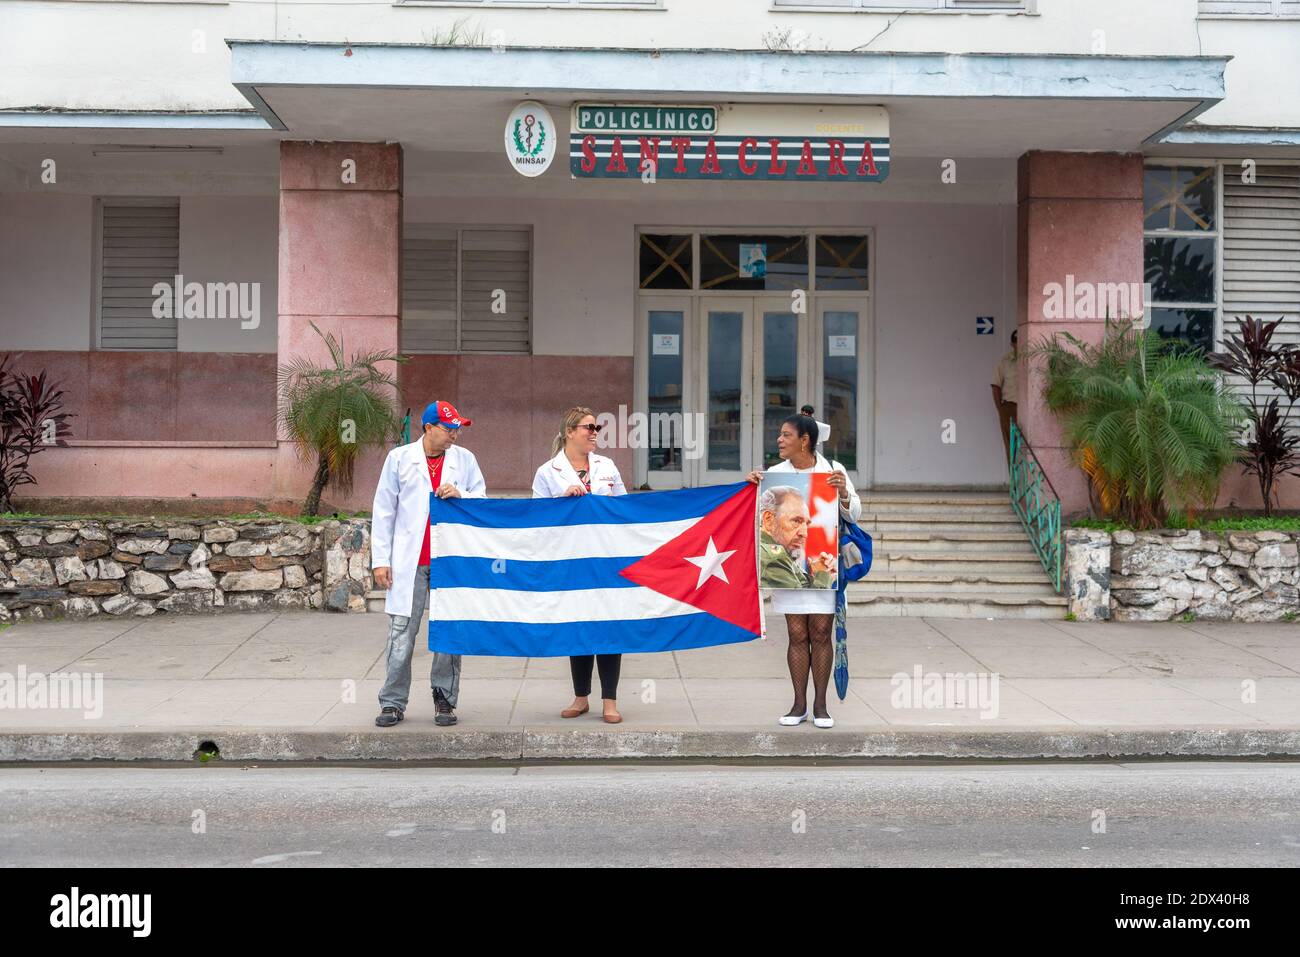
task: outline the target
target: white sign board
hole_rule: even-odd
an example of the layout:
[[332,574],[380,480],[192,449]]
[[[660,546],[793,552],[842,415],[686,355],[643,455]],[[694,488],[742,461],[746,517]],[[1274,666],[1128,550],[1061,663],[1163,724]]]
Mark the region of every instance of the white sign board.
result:
[[856,337],[852,335],[830,335],[828,345],[828,357],[851,357],[855,356]]
[[680,354],[680,334],[658,334],[653,337],[652,355],[676,356]]
[[536,177],[545,172],[554,157],[558,133],[551,115],[545,106],[534,101],[525,101],[516,106],[507,119],[504,134],[504,142],[507,156],[516,171],[527,177]]

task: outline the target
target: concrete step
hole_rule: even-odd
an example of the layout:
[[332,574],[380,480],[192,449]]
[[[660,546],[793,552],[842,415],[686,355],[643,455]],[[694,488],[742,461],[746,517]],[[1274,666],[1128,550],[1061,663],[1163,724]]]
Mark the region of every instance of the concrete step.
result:
[[849,592],[847,614],[853,618],[881,617],[993,618],[1002,619],[1063,619],[1069,601],[1062,596],[1018,593],[979,596],[938,591],[891,594],[856,594]]
[[1022,527],[992,530],[971,529],[966,527],[919,526],[897,529],[890,528],[873,530],[868,526],[862,526],[869,530],[876,542],[921,541],[933,541],[942,540],[994,547],[1002,544],[1029,542]]
[[895,551],[1017,551],[1034,555],[1034,548],[1023,534],[992,532],[984,533],[986,537],[976,538],[960,532],[890,532],[878,534],[871,532],[871,538],[876,550],[887,549]]
[[1017,521],[1000,522],[988,521],[959,522],[947,520],[926,523],[914,521],[897,522],[874,519],[859,520],[860,525],[872,534],[907,533],[982,532],[1016,535],[1025,538],[1023,526]]
[[1036,573],[993,573],[973,574],[906,571],[878,571],[874,568],[867,578],[849,585],[849,593],[886,594],[933,592],[986,594],[990,595],[1011,594],[1056,595],[1055,591],[1045,573],[1041,569]]
[[1009,492],[1005,490],[968,491],[948,490],[892,490],[865,489],[858,488],[858,493],[863,502],[934,504],[939,503],[977,504],[1005,504],[1009,502]]
[[902,552],[876,551],[873,557],[872,573],[880,572],[909,571],[940,573],[980,574],[986,572],[1031,574],[1045,571],[1035,555],[1018,552],[995,552],[923,551],[914,549]]
[[1015,511],[1010,502],[1001,502],[996,505],[990,502],[979,505],[955,505],[943,502],[892,503],[874,502],[862,502],[862,515],[918,515],[927,518],[934,518],[946,515],[1009,515],[1014,519]]

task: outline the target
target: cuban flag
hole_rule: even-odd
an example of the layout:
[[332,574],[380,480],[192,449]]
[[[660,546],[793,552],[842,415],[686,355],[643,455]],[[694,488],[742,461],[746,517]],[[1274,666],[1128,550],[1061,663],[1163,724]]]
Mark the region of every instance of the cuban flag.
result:
[[757,488],[749,482],[730,485],[612,497],[595,495],[523,500],[430,498],[431,539],[429,649],[454,654],[533,657],[671,651],[748,641],[761,636],[762,620],[756,557],[755,511]]

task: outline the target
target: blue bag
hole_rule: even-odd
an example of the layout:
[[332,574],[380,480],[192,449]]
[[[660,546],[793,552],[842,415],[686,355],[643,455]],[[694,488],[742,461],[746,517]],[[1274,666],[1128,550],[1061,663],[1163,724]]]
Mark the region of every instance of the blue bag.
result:
[[836,600],[834,655],[834,668],[833,672],[837,693],[841,701],[846,697],[849,679],[847,650],[846,589],[849,583],[863,579],[871,568],[873,557],[873,543],[870,534],[855,523],[841,520],[840,524],[839,545],[839,581]]

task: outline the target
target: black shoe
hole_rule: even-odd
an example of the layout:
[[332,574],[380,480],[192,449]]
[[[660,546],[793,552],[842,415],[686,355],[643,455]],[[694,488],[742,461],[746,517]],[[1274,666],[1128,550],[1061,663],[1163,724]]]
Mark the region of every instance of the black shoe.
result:
[[435,724],[439,726],[450,726],[457,723],[457,718],[452,707],[440,690],[435,689],[433,693],[436,711]]
[[404,715],[402,711],[394,707],[383,707],[380,714],[375,720],[375,725],[379,727],[391,727],[403,720]]

